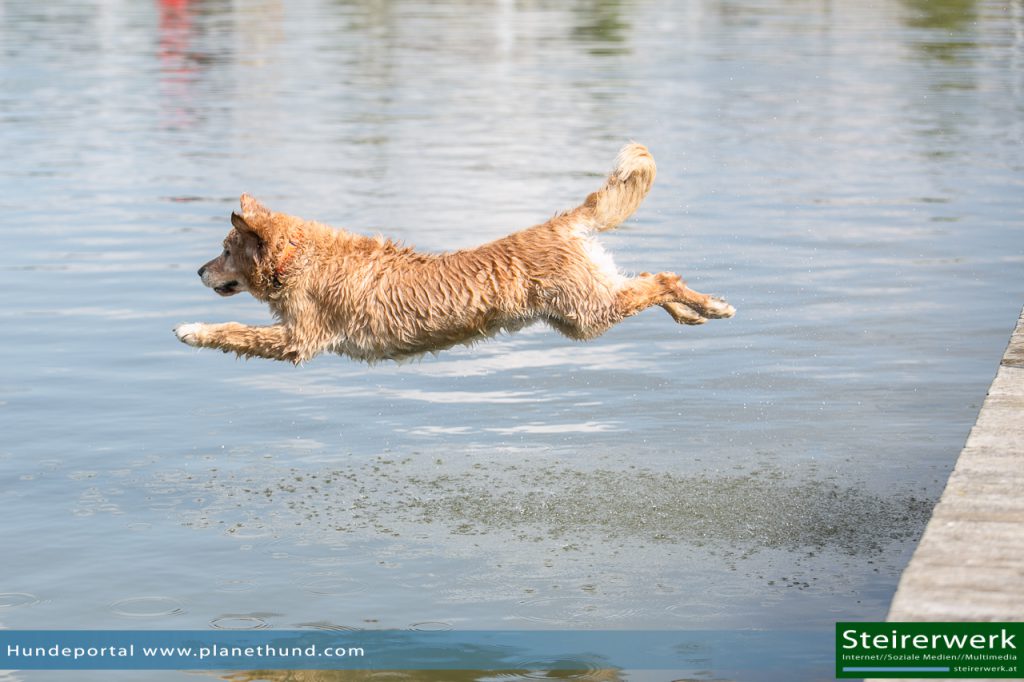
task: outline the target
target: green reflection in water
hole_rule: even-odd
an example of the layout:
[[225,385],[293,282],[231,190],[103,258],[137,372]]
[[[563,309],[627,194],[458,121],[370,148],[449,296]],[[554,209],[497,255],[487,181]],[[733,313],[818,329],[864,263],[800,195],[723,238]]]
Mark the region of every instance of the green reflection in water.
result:
[[630,25],[624,20],[622,4],[619,0],[588,0],[577,5],[574,9],[574,16],[576,23],[572,30],[572,38],[580,42],[589,43],[588,52],[594,55],[605,55],[628,54],[631,50],[626,42]]
[[975,0],[902,0],[904,6],[910,11],[904,21],[909,28],[929,30],[923,40],[914,41],[914,46],[927,58],[953,63],[969,61],[971,52],[977,44],[973,29],[977,16]]

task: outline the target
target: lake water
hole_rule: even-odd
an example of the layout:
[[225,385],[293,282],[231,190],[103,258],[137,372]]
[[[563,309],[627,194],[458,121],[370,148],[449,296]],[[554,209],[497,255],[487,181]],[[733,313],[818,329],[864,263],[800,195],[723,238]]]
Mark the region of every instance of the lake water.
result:
[[[971,425],[1024,299],[1024,7],[1019,0],[424,2],[0,2],[0,320],[0,504],[0,628],[804,629],[827,634],[836,620],[879,620]],[[647,143],[659,164],[658,182],[635,218],[603,240],[624,270],[679,270],[695,289],[724,295],[739,309],[735,319],[682,328],[655,308],[582,345],[539,327],[409,364],[367,366],[333,355],[299,367],[185,348],[170,331],[180,321],[269,321],[266,308],[243,296],[222,300],[201,285],[194,270],[217,253],[240,193],[251,192],[272,208],[437,250],[468,247],[544,220],[597,188],[622,142]],[[743,679],[832,679],[831,649]],[[188,680],[190,673],[12,673],[3,680]],[[591,673],[579,679],[732,679],[724,661],[686,671]],[[485,674],[406,673],[393,679],[490,680]],[[286,679],[363,680],[364,673],[325,673]]]

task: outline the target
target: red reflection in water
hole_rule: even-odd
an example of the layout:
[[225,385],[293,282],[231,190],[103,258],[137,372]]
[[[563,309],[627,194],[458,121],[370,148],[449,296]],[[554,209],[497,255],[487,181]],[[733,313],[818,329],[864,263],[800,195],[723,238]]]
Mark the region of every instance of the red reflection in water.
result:
[[189,52],[194,38],[194,25],[190,0],[158,0],[159,12],[159,42],[160,88],[163,99],[163,109],[167,127],[186,128],[193,126],[195,115],[191,105],[192,99],[191,85],[196,75],[195,63]]

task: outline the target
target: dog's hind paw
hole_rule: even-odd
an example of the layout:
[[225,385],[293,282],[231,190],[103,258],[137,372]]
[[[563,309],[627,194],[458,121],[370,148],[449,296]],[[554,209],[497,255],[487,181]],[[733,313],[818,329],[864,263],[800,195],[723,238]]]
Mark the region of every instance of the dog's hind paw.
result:
[[666,303],[661,306],[665,311],[669,313],[678,324],[699,325],[706,323],[707,319],[696,312],[688,306],[681,303],[671,302]]
[[723,299],[709,295],[708,301],[701,313],[708,318],[731,318],[735,315],[736,310],[733,306]]
[[186,344],[193,346],[198,346],[200,342],[200,336],[204,326],[202,323],[188,323],[178,325],[173,329],[177,339]]

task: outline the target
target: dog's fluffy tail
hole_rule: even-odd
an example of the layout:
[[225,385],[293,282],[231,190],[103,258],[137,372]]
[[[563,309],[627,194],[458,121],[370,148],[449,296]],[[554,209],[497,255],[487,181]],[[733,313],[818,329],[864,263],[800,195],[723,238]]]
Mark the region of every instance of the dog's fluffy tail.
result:
[[623,147],[616,158],[615,167],[602,188],[588,196],[583,204],[578,210],[588,216],[591,228],[600,231],[615,228],[629,217],[640,205],[648,193],[655,179],[656,167],[652,156],[644,146],[636,143],[630,143]]

